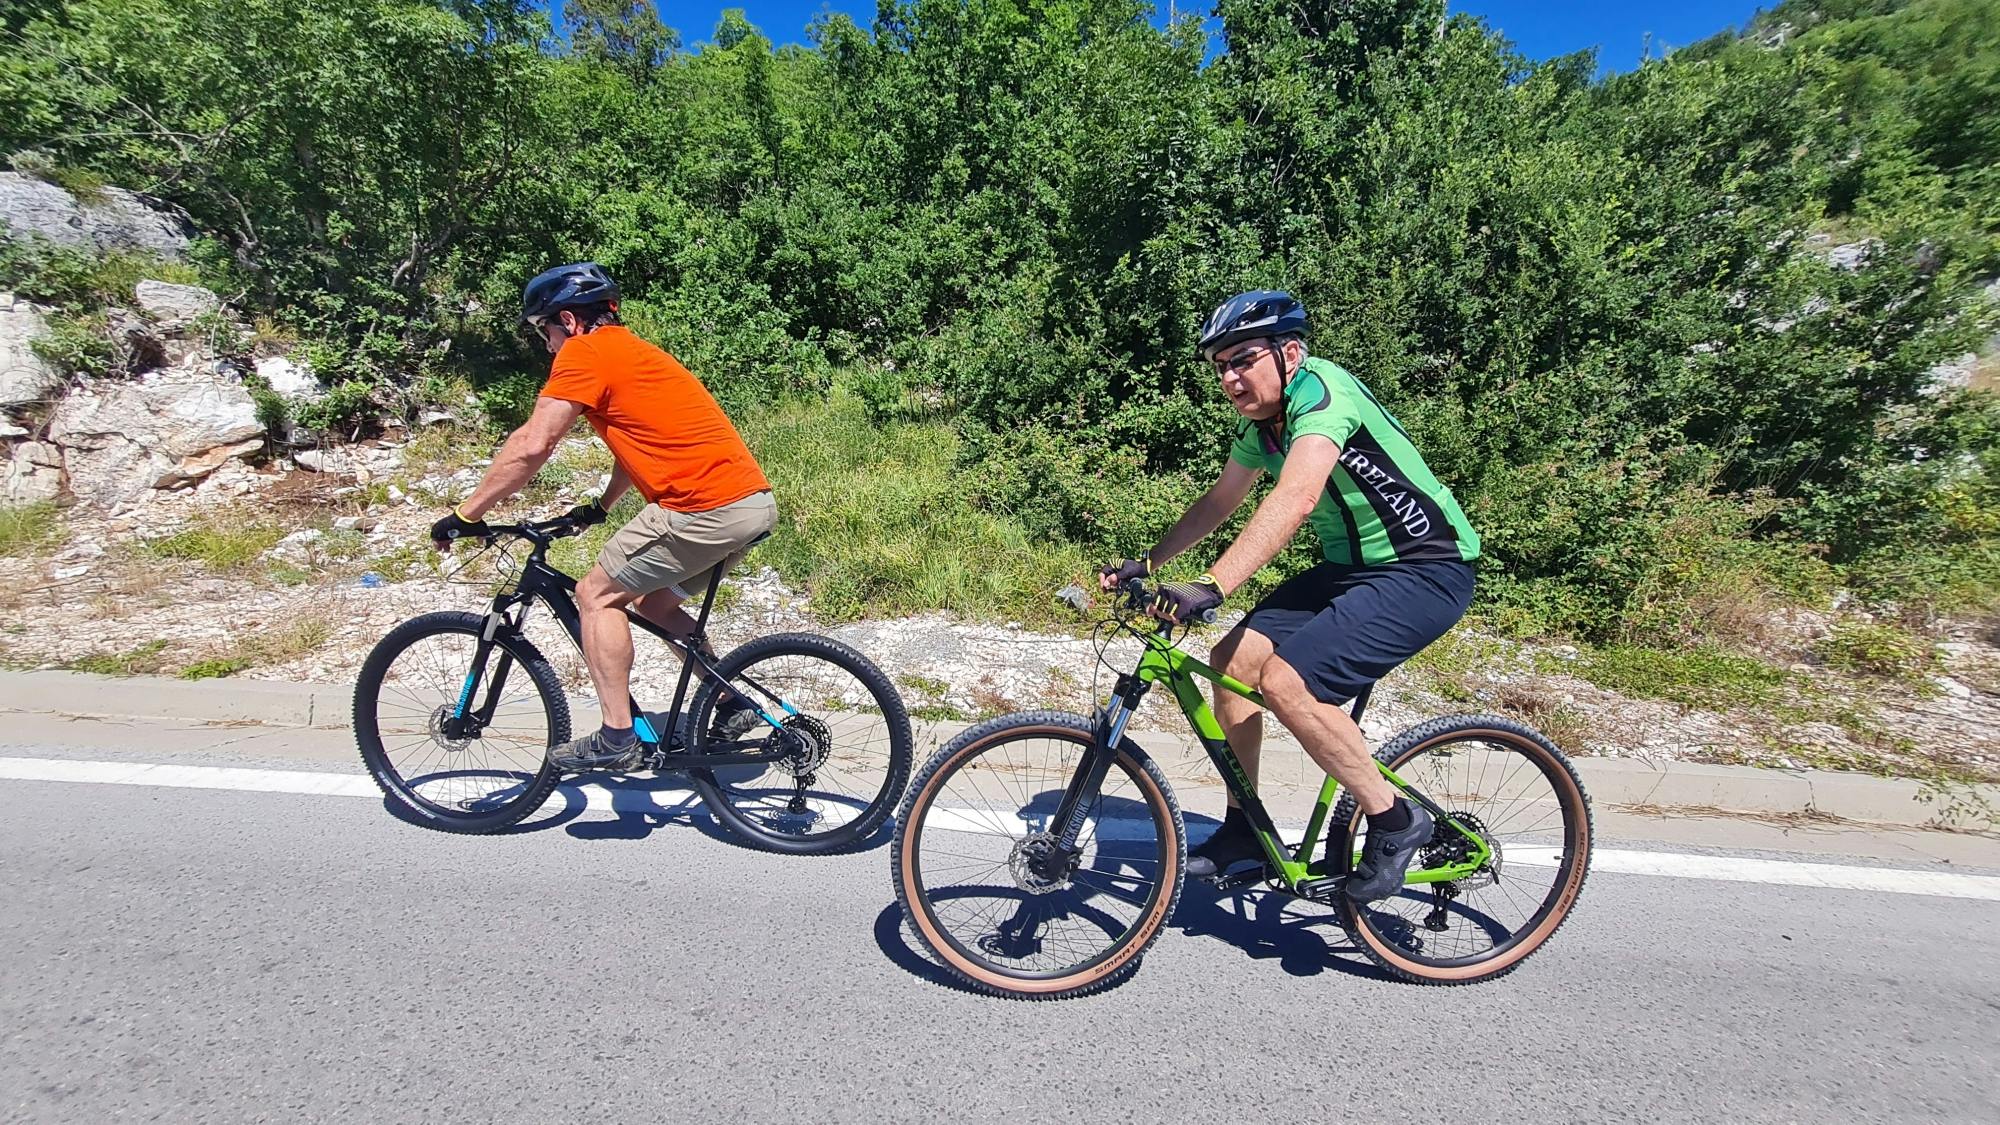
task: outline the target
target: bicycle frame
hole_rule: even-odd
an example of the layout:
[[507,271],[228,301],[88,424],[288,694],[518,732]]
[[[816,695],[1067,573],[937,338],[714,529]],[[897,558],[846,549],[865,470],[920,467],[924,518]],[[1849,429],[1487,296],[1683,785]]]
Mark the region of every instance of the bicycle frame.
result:
[[[454,712],[444,723],[447,737],[471,736],[490,722],[503,691],[513,659],[502,649],[481,707],[472,708],[496,638],[503,629],[518,634],[534,601],[545,605],[580,653],[582,649],[580,613],[575,603],[576,580],[548,563],[544,554],[555,537],[548,524],[493,527],[494,534],[517,534],[535,545],[518,575],[496,593]],[[676,729],[663,733],[655,728],[636,698],[628,695],[636,733],[656,760],[648,764],[658,767],[669,752],[675,769],[772,762],[785,758],[787,751],[766,739],[707,744],[702,755],[687,754],[678,723],[696,663],[710,679],[718,675],[716,663],[706,653],[705,628],[722,575],[720,563],[711,576],[692,633],[681,639],[627,606],[624,613],[632,623],[675,649],[683,660],[670,712]],[[743,684],[761,693],[787,715],[799,714],[795,706],[748,677],[740,677]],[[762,721],[774,730],[783,730],[783,721],[745,694]]]
[[[1311,870],[1310,856],[1342,787],[1330,774],[1323,782],[1301,843],[1290,853],[1197,683],[1205,680],[1263,707],[1263,699],[1257,691],[1179,649],[1164,630],[1134,630],[1146,646],[1134,673],[1121,674],[1106,705],[1098,713],[1092,754],[1074,776],[1052,823],[1062,828],[1057,837],[1064,851],[1074,851],[1083,824],[1079,813],[1102,784],[1129,719],[1153,684],[1166,684],[1229,790],[1250,822],[1265,853],[1267,867],[1236,878],[1217,880],[1219,886],[1241,886],[1270,876],[1285,891],[1315,898],[1331,891],[1337,882]],[[1463,862],[1409,871],[1405,884],[1425,884],[1468,878],[1492,857],[1491,844],[1453,819],[1445,810],[1377,759],[1376,769],[1396,789],[1431,812],[1441,826],[1448,824],[1473,842],[1473,853]],[[1368,697],[1366,690],[1352,702],[1351,713],[1358,725]]]

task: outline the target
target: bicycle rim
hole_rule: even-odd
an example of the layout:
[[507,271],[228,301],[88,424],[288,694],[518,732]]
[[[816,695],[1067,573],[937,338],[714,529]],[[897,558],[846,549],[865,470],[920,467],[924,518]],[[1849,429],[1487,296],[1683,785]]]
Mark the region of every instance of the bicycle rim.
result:
[[379,782],[429,823],[459,830],[489,830],[512,823],[539,806],[556,777],[546,758],[548,746],[567,736],[567,713],[557,716],[548,696],[554,677],[538,654],[501,639],[489,652],[471,707],[482,708],[503,665],[507,676],[489,722],[476,737],[453,739],[442,731],[443,720],[455,712],[478,650],[478,625],[453,620],[390,634],[370,660],[362,682],[375,688],[357,711],[357,728],[364,741],[364,756]]
[[[780,635],[756,640],[731,653],[720,666],[728,684],[780,722],[778,730],[761,723],[736,739],[757,748],[789,751],[778,761],[709,767],[693,773],[711,808],[730,828],[761,846],[796,854],[839,850],[875,832],[891,813],[909,773],[910,727],[901,698],[885,675],[864,658],[830,639],[813,635]],[[721,693],[706,684],[691,710],[696,749],[704,745]]]
[[[1399,894],[1360,906],[1343,899],[1346,917],[1365,953],[1404,979],[1440,984],[1470,983],[1508,973],[1561,927],[1587,876],[1591,832],[1589,804],[1566,757],[1537,733],[1508,719],[1483,717],[1437,720],[1400,736],[1379,754],[1404,780],[1490,844],[1494,856],[1472,876],[1455,882],[1406,886]],[[1350,799],[1344,799],[1334,832],[1336,860],[1357,856],[1366,832],[1366,822]],[[1464,835],[1442,822],[1413,867],[1442,866],[1465,854]]]
[[1124,977],[1159,933],[1179,894],[1185,852],[1179,812],[1156,766],[1135,751],[1120,751],[1097,794],[1085,806],[1077,866],[1064,878],[1035,870],[1033,850],[1050,842],[1050,820],[1091,745],[1090,724],[1079,716],[1043,714],[1000,718],[967,731],[937,754],[914,785],[894,846],[898,894],[913,928],[932,953],[963,979],[990,992],[1020,997],[1051,998],[1093,991]]

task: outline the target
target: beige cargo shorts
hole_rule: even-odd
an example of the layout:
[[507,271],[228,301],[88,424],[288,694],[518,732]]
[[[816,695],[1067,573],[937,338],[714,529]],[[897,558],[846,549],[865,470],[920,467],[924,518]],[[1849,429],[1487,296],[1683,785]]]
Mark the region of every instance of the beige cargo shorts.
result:
[[755,543],[769,534],[776,522],[776,505],[771,492],[761,491],[724,506],[701,512],[679,512],[651,503],[609,539],[597,561],[618,586],[637,595],[667,589],[686,600],[704,592],[718,564],[732,565]]

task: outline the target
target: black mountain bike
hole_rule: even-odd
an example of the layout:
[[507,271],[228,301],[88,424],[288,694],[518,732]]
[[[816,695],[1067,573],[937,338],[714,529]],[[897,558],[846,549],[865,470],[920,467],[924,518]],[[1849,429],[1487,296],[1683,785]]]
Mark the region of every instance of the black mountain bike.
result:
[[[913,741],[904,703],[888,678],[868,658],[832,638],[806,633],[775,634],[750,641],[718,660],[708,655],[704,631],[722,575],[713,573],[691,637],[677,638],[628,609],[633,624],[677,649],[684,662],[669,712],[647,714],[634,699],[635,728],[642,742],[639,770],[684,772],[719,821],[758,847],[796,854],[833,853],[870,837],[891,813],[908,778]],[[531,547],[517,571],[509,565],[488,613],[437,612],[406,620],[376,645],[362,667],[355,695],[354,724],[364,764],[389,799],[422,826],[455,833],[490,833],[512,826],[542,805],[562,777],[546,752],[572,737],[567,700],[554,668],[522,631],[529,609],[540,601],[581,651],[575,581],[545,560],[549,545],[582,529],[566,518],[543,522],[490,526],[486,545],[506,540]],[[724,736],[713,723],[718,704],[735,696],[754,705],[757,723],[746,733]],[[703,675],[685,715],[681,710],[696,666]]]

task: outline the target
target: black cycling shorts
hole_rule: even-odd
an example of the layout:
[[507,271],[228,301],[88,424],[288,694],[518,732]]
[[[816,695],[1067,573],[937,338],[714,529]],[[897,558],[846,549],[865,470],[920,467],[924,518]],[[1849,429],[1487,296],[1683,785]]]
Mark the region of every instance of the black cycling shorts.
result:
[[1349,700],[1448,631],[1469,607],[1474,585],[1474,569],[1469,563],[1448,559],[1357,567],[1323,563],[1287,580],[1249,612],[1242,625],[1271,639],[1278,655],[1299,674],[1320,701],[1335,704]]

